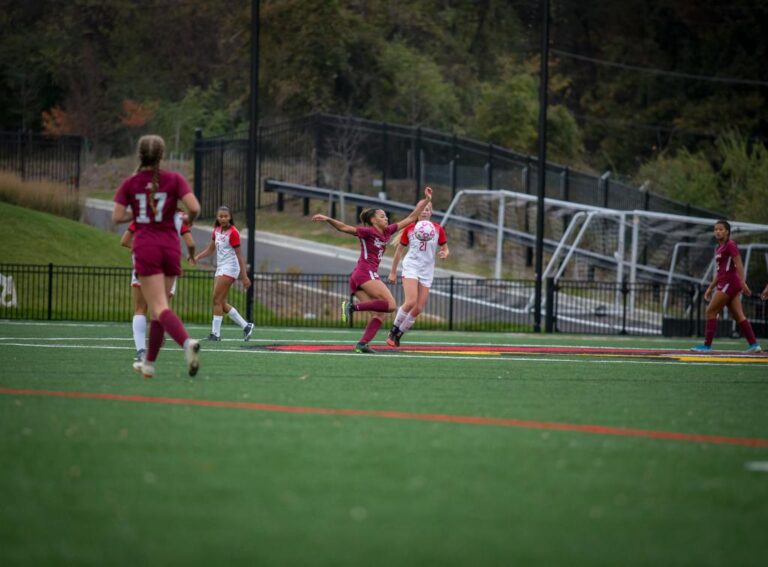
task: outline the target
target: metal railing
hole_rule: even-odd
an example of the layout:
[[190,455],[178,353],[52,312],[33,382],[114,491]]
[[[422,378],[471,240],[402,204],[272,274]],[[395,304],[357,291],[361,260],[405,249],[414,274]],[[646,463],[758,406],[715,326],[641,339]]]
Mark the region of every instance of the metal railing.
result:
[[[263,179],[268,178],[305,185],[328,187],[369,196],[384,196],[391,200],[415,204],[425,184],[433,186],[435,209],[445,209],[459,189],[504,189],[525,193],[535,192],[539,168],[535,158],[491,144],[434,130],[324,114],[313,114],[298,119],[259,127],[257,207],[274,204],[276,197],[261,192]],[[546,168],[546,197],[595,206],[625,210],[637,209],[718,218],[718,213],[672,200],[647,190],[630,186],[605,174],[600,176],[572,170],[568,167],[548,162]],[[247,133],[205,139],[198,130],[195,143],[195,191],[203,206],[203,214],[211,217],[220,204],[227,204],[237,212],[245,209],[245,161],[247,149]]]
[[45,179],[65,184],[73,188],[79,188],[81,173],[81,159],[83,147],[83,138],[79,136],[45,136],[29,132],[14,132],[0,131],[0,171],[16,172],[23,180],[36,179]]
[[[703,334],[705,306],[700,285],[637,284],[577,281],[561,281],[556,284],[551,278],[547,285],[545,327],[548,332],[574,333],[578,334],[696,336]],[[10,264],[0,264],[0,319],[92,321],[129,321],[133,313],[129,268]],[[536,284],[532,281],[446,277],[434,279],[427,307],[418,320],[416,328],[467,331],[527,332],[533,330],[533,316],[528,306]],[[370,315],[355,312],[351,323],[343,324],[340,319],[340,302],[349,297],[348,277],[337,274],[256,273],[254,279],[254,323],[260,326],[324,327],[363,326]],[[193,270],[186,272],[179,282],[172,305],[184,322],[208,324],[211,318],[212,271]],[[768,336],[768,308],[757,298],[744,298],[745,310],[758,336]],[[245,313],[245,293],[234,286],[227,301]],[[735,334],[736,329],[731,320],[721,321],[720,336]],[[399,305],[403,302],[402,287],[390,286]]]

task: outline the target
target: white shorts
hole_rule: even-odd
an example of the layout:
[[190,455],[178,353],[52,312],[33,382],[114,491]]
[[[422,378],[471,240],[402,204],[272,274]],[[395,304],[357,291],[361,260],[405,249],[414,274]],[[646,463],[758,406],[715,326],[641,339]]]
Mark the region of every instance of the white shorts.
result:
[[403,267],[402,278],[416,279],[421,286],[428,288],[430,288],[434,277],[434,269],[416,269]]
[[[131,286],[134,287],[140,288],[141,284],[135,271],[132,271],[131,278]],[[174,278],[172,286],[169,295],[174,296],[176,292],[176,286],[178,278]]]
[[239,266],[230,266],[226,265],[217,267],[215,274],[215,277],[226,276],[232,278],[233,280],[237,280],[239,276],[240,271]]

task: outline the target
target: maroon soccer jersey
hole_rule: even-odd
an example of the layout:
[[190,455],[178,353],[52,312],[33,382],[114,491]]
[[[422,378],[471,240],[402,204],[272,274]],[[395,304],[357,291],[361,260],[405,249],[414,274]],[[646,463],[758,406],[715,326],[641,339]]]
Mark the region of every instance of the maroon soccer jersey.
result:
[[360,241],[361,247],[361,253],[356,266],[355,271],[359,270],[370,271],[377,274],[381,259],[383,256],[388,242],[391,237],[397,230],[397,224],[391,224],[386,227],[383,234],[373,227],[356,227],[356,234]]
[[136,229],[133,247],[137,248],[144,244],[150,244],[160,246],[179,246],[179,238],[174,219],[178,201],[191,190],[185,179],[179,173],[164,171],[160,171],[158,191],[154,194],[154,210],[150,201],[150,195],[152,188],[152,171],[142,171],[125,179],[116,193],[114,201],[125,206],[130,206]]
[[715,259],[717,266],[717,278],[718,284],[734,283],[738,283],[738,288],[741,289],[741,281],[735,266],[735,261],[740,255],[737,245],[733,240],[729,239],[723,244],[717,247],[715,254]]

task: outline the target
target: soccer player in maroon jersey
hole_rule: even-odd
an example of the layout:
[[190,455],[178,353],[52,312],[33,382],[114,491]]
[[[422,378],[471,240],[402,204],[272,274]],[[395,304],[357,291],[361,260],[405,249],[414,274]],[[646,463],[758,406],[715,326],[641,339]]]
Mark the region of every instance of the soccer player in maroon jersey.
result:
[[396,307],[395,299],[378,274],[378,269],[389,239],[398,231],[416,221],[421,213],[430,202],[432,197],[432,188],[426,187],[424,192],[425,198],[420,200],[410,215],[399,222],[390,224],[385,211],[378,209],[366,209],[360,214],[360,219],[364,226],[354,227],[321,214],[314,215],[311,221],[320,222],[325,221],[337,230],[355,236],[360,240],[361,252],[356,266],[349,278],[350,294],[357,297],[358,303],[347,301],[342,302],[342,321],[347,321],[353,311],[370,311],[374,313],[354,351],[360,353],[376,353],[368,345],[375,336],[383,322],[383,314],[393,312]]
[[731,226],[726,220],[719,220],[715,223],[714,236],[718,243],[715,253],[716,269],[714,276],[704,295],[705,300],[709,302],[706,312],[705,344],[692,347],[691,351],[702,352],[711,352],[711,345],[716,332],[718,315],[727,307],[748,343],[747,353],[758,353],[762,350],[757,341],[750,323],[745,317],[740,298],[741,292],[750,297],[751,292],[746,282],[742,260],[736,243],[730,239]]
[[124,180],[115,195],[112,221],[117,224],[133,220],[136,224],[136,231],[133,238],[133,248],[136,272],[140,281],[142,294],[148,305],[152,318],[150,325],[148,350],[145,359],[133,363],[134,369],[146,378],[153,377],[155,370],[154,365],[162,345],[164,334],[168,333],[184,350],[189,375],[194,376],[199,368],[199,342],[190,338],[179,317],[169,308],[167,297],[176,277],[181,276],[181,253],[179,237],[174,221],[174,216],[179,200],[186,206],[188,213],[188,223],[191,224],[200,212],[200,205],[183,176],[175,172],[161,170],[160,165],[166,147],[162,137],[149,135],[140,137],[138,144],[139,165],[135,174]]

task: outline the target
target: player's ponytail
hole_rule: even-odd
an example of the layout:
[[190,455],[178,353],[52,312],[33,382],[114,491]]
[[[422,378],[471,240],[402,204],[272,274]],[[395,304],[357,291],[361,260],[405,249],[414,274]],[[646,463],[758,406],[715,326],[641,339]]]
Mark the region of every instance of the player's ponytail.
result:
[[152,167],[151,189],[148,200],[154,217],[157,213],[156,206],[156,194],[159,188],[160,170],[160,163],[163,158],[165,149],[165,144],[162,137],[155,135],[147,135],[141,137],[138,142],[137,149],[139,164],[137,168],[137,173],[144,168]]
[[376,213],[377,209],[368,208],[363,210],[360,214],[359,218],[362,223],[367,226],[372,226],[371,220]]

